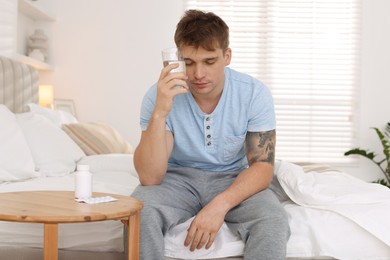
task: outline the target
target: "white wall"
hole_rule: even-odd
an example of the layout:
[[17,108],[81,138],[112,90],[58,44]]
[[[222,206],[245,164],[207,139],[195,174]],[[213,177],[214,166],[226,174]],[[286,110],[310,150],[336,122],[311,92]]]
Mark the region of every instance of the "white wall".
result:
[[[173,35],[176,24],[182,14],[182,0],[163,1],[159,0],[134,1],[122,0],[107,0],[68,0],[56,2],[57,21],[53,25],[53,59],[56,71],[41,73],[41,83],[51,84],[55,85],[55,97],[60,98],[67,98],[75,100],[78,117],[81,121],[105,121],[112,125],[135,146],[139,140],[138,115],[142,97],[147,88],[158,78],[161,67],[160,49],[173,45]],[[361,101],[359,105],[359,126],[357,130],[360,142],[359,147],[380,151],[380,145],[373,131],[368,128],[374,126],[381,127],[390,120],[387,107],[390,94],[390,50],[390,17],[387,13],[390,8],[390,0],[362,0],[362,19],[361,94]],[[362,159],[360,165],[343,168],[348,172],[366,180],[373,180],[381,176],[380,172],[367,160]]]
[[[362,148],[368,148],[372,151],[382,154],[382,147],[375,133],[370,127],[376,127],[383,128],[386,123],[390,121],[390,109],[388,108],[390,104],[390,39],[390,16],[387,14],[390,9],[390,1],[386,0],[362,0],[362,31],[361,42],[362,46],[361,67],[361,76],[360,101],[359,114],[360,122],[358,131],[360,136],[358,145]],[[360,167],[356,168],[350,168],[346,170],[363,179],[368,180],[372,180],[383,177],[377,167],[363,157],[360,161]]]

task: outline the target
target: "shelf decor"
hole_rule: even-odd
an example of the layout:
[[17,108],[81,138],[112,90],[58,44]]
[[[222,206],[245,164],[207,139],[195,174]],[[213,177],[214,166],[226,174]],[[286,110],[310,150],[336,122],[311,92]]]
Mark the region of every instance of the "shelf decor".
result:
[[[29,38],[27,45],[27,53],[29,57],[35,58],[41,61],[46,62],[48,61],[48,38],[45,34],[42,29],[36,29],[34,32]],[[42,54],[43,58],[42,60],[39,54]]]

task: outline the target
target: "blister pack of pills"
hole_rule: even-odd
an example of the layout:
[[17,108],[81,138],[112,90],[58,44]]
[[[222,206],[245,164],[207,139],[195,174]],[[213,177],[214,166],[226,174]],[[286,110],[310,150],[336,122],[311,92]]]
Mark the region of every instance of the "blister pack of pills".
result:
[[116,201],[117,199],[110,196],[105,196],[101,197],[94,197],[84,198],[74,199],[78,202],[84,202],[88,204],[95,204],[109,202]]

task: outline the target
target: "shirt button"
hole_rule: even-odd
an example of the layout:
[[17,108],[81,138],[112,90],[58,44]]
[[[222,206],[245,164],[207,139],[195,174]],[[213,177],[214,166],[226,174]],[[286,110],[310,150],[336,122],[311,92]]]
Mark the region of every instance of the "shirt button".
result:
[[209,142],[208,141],[207,146],[209,146],[213,143]]
[[212,137],[211,136],[210,134],[208,135],[207,136],[208,139]]
[[206,121],[210,121],[210,117],[206,117]]
[[205,127],[207,128],[205,129],[208,129],[209,131],[210,127],[209,125]]

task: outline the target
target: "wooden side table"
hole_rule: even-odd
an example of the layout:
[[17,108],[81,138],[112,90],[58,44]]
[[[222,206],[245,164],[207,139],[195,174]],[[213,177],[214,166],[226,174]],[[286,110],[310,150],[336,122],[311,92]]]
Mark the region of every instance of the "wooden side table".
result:
[[24,192],[14,192],[0,193],[0,220],[5,221],[40,223],[44,223],[44,260],[58,260],[58,224],[69,223],[77,223],[110,220],[120,220],[128,227],[128,260],[139,260],[139,255],[140,217],[140,212],[143,207],[143,203],[133,198],[114,194],[102,193],[93,193],[93,197],[107,196],[111,196],[119,200],[111,202],[96,204],[77,203],[74,199],[74,192],[70,191],[28,191]]

